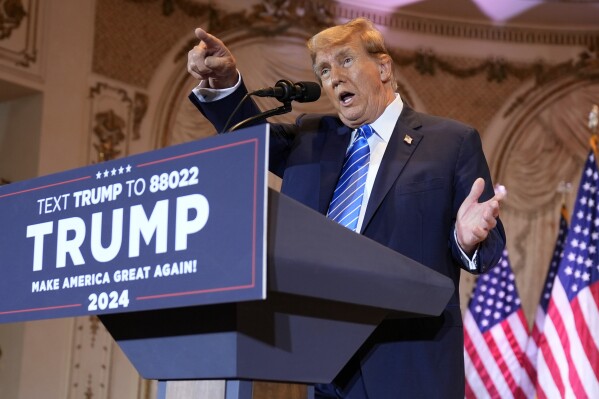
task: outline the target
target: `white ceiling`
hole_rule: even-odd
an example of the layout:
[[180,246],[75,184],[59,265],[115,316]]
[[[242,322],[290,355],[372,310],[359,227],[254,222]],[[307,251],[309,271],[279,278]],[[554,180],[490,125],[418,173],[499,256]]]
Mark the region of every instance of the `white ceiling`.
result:
[[599,0],[366,0],[338,0],[341,2],[375,9],[392,13],[397,12],[417,15],[431,18],[457,20],[500,25],[508,25],[534,27],[542,27],[554,29],[599,30]]

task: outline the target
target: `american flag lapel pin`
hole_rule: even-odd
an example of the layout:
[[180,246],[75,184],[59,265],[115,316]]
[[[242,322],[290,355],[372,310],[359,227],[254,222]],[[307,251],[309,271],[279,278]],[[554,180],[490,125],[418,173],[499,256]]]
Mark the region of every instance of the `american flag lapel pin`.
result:
[[411,145],[412,141],[413,141],[412,137],[406,134],[403,140],[409,145]]

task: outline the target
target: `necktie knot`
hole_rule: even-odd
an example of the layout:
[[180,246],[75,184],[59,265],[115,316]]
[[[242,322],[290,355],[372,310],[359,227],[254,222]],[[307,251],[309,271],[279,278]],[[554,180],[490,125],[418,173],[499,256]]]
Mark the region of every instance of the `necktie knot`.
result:
[[360,136],[364,137],[367,140],[371,137],[374,132],[373,128],[368,124],[366,124],[359,127],[356,135],[356,139]]

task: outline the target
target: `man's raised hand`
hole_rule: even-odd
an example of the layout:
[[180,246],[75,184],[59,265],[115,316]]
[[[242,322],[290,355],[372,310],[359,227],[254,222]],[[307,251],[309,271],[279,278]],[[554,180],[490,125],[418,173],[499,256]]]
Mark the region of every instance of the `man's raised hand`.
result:
[[193,47],[188,53],[188,61],[187,68],[189,73],[194,77],[202,81],[202,86],[218,89],[224,89],[234,86],[238,80],[238,75],[235,58],[221,40],[198,27],[195,31],[196,37],[200,40],[199,44]]
[[478,244],[486,239],[489,233],[496,225],[501,201],[505,199],[506,193],[505,188],[501,187],[495,190],[495,196],[488,201],[480,203],[478,201],[484,190],[485,184],[484,179],[478,178],[474,183],[469,194],[463,202],[458,211],[456,222],[456,231],[458,243],[465,253],[471,255]]

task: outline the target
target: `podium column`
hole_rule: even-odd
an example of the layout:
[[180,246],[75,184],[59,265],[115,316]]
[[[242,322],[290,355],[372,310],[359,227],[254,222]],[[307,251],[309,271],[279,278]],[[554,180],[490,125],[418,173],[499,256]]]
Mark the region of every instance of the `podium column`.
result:
[[284,397],[288,399],[314,399],[314,387],[310,385],[281,383],[257,382],[243,380],[191,380],[189,381],[159,381],[157,399],[269,399],[275,397]]

